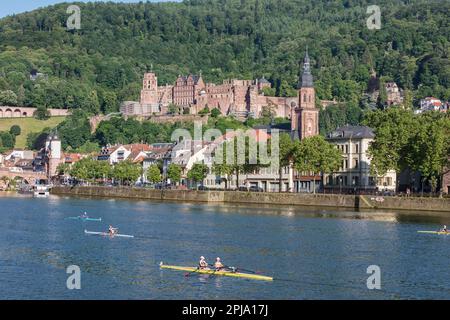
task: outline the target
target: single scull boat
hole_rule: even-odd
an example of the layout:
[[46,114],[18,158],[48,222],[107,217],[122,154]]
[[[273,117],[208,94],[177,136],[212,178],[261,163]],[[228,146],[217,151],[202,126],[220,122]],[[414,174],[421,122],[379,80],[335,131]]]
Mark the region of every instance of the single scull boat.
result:
[[160,268],[165,269],[170,269],[179,271],[183,271],[195,273],[206,274],[225,276],[250,279],[257,280],[271,281],[274,279],[271,277],[254,274],[250,274],[237,272],[227,271],[217,271],[214,269],[201,269],[194,267],[186,267],[178,266],[164,265],[162,261],[160,264]]
[[77,217],[68,217],[67,219],[75,220],[90,221],[101,222],[102,220],[102,218],[92,218],[79,216]]
[[445,235],[450,235],[450,232],[440,231],[418,231],[418,233],[429,234]]
[[107,232],[93,232],[85,230],[85,234],[97,235],[113,237],[119,237],[130,238],[134,238],[134,236],[133,235],[115,234],[111,234]]

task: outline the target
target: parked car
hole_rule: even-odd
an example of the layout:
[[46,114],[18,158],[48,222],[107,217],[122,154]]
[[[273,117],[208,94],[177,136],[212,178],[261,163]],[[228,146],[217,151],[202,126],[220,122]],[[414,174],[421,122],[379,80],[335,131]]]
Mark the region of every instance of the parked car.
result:
[[204,186],[199,186],[198,185],[197,190],[202,191],[207,191],[210,189],[208,187]]
[[249,191],[254,192],[264,192],[263,188],[256,186],[251,186],[249,190]]
[[238,191],[242,191],[247,192],[249,191],[249,188],[245,186],[240,186],[238,189]]

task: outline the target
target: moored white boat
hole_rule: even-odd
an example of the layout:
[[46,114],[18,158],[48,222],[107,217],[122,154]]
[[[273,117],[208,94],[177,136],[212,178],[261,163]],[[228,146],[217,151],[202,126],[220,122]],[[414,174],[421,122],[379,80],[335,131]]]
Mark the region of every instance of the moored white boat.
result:
[[33,193],[34,197],[43,198],[45,198],[49,196],[50,195],[49,191],[49,187],[46,185],[36,185],[33,190]]

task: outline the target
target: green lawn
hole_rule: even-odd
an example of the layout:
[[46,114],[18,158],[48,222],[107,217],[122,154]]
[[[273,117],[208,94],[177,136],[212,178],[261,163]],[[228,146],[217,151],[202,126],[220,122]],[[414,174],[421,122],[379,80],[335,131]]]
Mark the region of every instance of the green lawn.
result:
[[26,140],[28,133],[34,132],[38,132],[42,131],[45,127],[54,128],[66,118],[64,117],[52,117],[47,120],[38,120],[34,118],[6,118],[8,119],[0,118],[0,131],[8,131],[14,125],[19,125],[21,128],[21,135],[18,136],[16,140],[16,148],[26,148]]

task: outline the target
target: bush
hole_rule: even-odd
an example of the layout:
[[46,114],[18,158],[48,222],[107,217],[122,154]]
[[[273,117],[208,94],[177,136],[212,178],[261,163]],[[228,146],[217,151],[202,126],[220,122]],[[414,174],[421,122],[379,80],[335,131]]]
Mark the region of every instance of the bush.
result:
[[9,133],[13,135],[14,136],[19,136],[21,133],[21,127],[18,125],[13,125],[10,129]]
[[211,117],[212,117],[216,118],[222,114],[220,110],[218,108],[214,108],[211,112]]
[[33,115],[36,119],[41,120],[46,120],[50,118],[50,114],[49,110],[48,110],[44,107],[38,107],[36,111],[35,111]]

